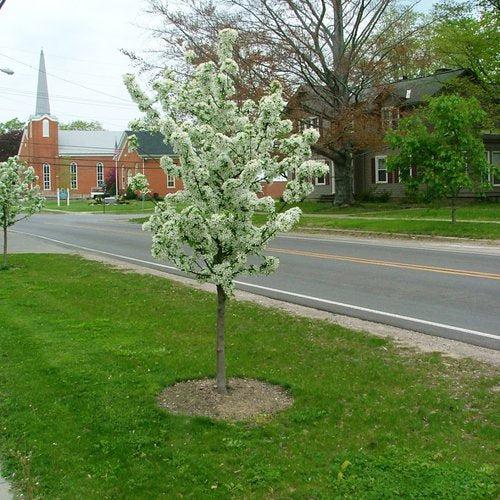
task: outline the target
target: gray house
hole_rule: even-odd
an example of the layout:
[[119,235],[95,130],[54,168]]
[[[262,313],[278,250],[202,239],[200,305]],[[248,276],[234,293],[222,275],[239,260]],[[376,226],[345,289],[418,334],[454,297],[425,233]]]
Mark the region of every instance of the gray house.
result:
[[[464,69],[452,70],[445,69],[436,71],[433,75],[412,79],[403,79],[388,85],[379,108],[373,111],[379,115],[379,129],[381,135],[389,127],[395,127],[401,115],[407,114],[413,109],[423,104],[426,98],[438,95],[450,81],[456,78],[473,78],[472,72]],[[353,179],[352,186],[354,194],[387,192],[391,198],[400,198],[404,196],[404,185],[400,183],[397,172],[392,173],[388,172],[386,162],[388,150],[382,146],[378,149],[356,151],[353,160]],[[290,101],[288,110],[298,129],[313,127],[321,131],[329,126],[329,122],[322,117],[321,109],[324,104],[318,105],[321,100],[317,98],[318,90],[312,91],[302,86]],[[329,166],[329,175],[315,179],[315,189],[309,198],[327,200],[335,198],[334,166],[333,162],[316,155],[316,159],[323,159]],[[483,136],[489,162],[493,165],[500,166],[500,133],[485,132]],[[491,176],[492,190],[488,193],[489,197],[500,198],[500,178]],[[290,110],[302,108],[310,112],[295,114]],[[472,193],[465,191],[460,196],[473,197]],[[309,111],[312,109],[319,109],[317,115]]]

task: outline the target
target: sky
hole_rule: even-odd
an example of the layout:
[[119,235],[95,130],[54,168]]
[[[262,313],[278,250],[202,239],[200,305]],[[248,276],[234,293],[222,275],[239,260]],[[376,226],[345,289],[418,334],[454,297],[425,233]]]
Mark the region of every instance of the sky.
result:
[[[131,119],[140,116],[122,83],[122,75],[133,70],[128,58],[119,51],[123,48],[140,52],[154,43],[146,29],[152,22],[148,15],[144,13],[147,0],[7,0],[0,12],[0,67],[14,70],[12,77],[0,71],[0,122],[16,117],[24,121],[35,111],[37,75],[40,49],[44,49],[51,110],[61,123],[79,119],[99,121],[107,130],[124,130]],[[423,10],[431,6],[434,0],[422,0],[419,8]]]

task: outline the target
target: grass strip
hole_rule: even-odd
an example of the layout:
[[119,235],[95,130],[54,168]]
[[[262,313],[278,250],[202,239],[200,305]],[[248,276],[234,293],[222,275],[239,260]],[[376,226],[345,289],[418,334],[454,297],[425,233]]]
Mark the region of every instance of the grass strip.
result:
[[295,399],[293,407],[273,418],[251,423],[229,424],[168,414],[157,407],[155,399],[165,386],[179,380],[211,376],[214,368],[214,296],[161,278],[124,272],[73,256],[46,255],[13,255],[13,268],[0,275],[0,455],[5,475],[13,476],[16,485],[26,496],[63,499],[86,498],[232,497],[257,498],[495,498],[497,491],[495,461],[498,438],[498,393],[493,390],[498,381],[482,366],[470,360],[445,360],[435,354],[417,354],[397,348],[390,342],[321,321],[300,318],[248,303],[231,302],[227,317],[228,375],[266,380],[287,387]]

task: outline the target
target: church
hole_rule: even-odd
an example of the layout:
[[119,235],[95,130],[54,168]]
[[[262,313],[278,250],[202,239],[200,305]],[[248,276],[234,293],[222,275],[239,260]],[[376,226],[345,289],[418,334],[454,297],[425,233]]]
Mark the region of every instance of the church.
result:
[[[164,143],[162,134],[151,134],[146,131],[133,132],[125,130],[119,131],[95,131],[61,130],[56,117],[51,113],[44,53],[41,51],[40,56],[35,113],[29,119],[24,129],[18,154],[21,160],[34,168],[39,180],[39,185],[46,197],[55,197],[58,188],[69,189],[73,198],[89,198],[92,192],[99,191],[106,183],[107,189],[120,193],[126,192],[129,181],[136,173],[144,173],[149,179],[151,192],[160,196],[182,189],[182,182],[178,179],[166,175],[160,166],[160,158],[165,155],[175,156],[171,146]],[[129,137],[133,134],[137,136],[139,146],[136,151],[129,151],[128,145]]]

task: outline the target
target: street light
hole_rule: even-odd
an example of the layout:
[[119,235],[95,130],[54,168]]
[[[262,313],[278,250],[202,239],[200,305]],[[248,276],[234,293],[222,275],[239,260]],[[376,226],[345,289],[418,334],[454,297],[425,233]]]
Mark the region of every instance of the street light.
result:
[[14,71],[12,69],[8,68],[0,68],[0,71],[8,75],[13,75],[14,73]]

